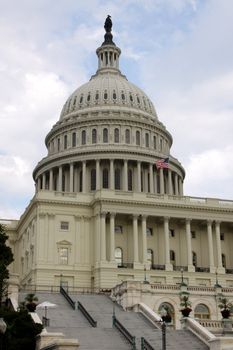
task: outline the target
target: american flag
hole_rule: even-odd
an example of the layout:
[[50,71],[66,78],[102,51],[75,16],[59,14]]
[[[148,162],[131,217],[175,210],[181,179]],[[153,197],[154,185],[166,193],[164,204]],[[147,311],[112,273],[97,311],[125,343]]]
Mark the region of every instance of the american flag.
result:
[[169,166],[169,158],[164,158],[166,159],[160,159],[155,162],[157,169],[164,168],[168,168]]

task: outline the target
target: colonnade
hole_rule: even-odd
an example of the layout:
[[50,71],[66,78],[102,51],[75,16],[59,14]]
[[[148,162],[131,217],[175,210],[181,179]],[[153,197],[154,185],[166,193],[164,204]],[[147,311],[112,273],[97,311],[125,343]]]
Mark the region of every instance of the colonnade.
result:
[[[58,166],[44,172],[36,178],[36,182],[37,190],[43,190],[73,192],[81,192],[85,193],[93,190],[91,183],[95,182],[93,187],[96,191],[102,188],[108,188],[112,190],[117,189],[125,191],[145,192],[175,195],[183,196],[183,184],[182,177],[177,172],[170,169],[157,169],[154,163],[150,163],[138,161],[122,160],[117,159],[103,160],[98,159],[93,161],[72,162]],[[92,169],[95,169],[95,179],[90,178]],[[108,174],[104,185],[103,183],[103,170],[105,170],[105,175]],[[116,188],[116,177],[119,177],[118,181],[119,187]],[[116,173],[116,169],[120,169],[118,173]]]
[[[96,215],[95,219],[96,235],[96,242],[95,246],[96,252],[96,261],[98,262],[115,261],[115,233],[116,213],[107,213],[103,212]],[[131,215],[132,225],[132,244],[133,258],[129,261],[124,261],[124,263],[131,265],[135,267],[139,264],[148,265],[147,254],[148,245],[147,236],[147,216],[143,215]],[[200,266],[200,271],[207,272],[206,269],[213,273],[217,272],[221,273],[225,272],[222,262],[222,253],[220,235],[220,222],[216,221],[206,220],[206,226],[207,242],[208,266]],[[160,267],[163,265],[163,269],[170,271],[174,268],[170,260],[170,248],[169,225],[170,217],[162,217],[163,235],[163,243],[159,248],[165,249],[162,254],[164,260]],[[193,264],[191,230],[191,219],[187,218],[185,221],[185,226],[186,246],[182,247],[183,251],[187,251],[187,255],[185,267],[190,272],[195,272],[195,267]],[[216,259],[214,261],[213,229],[215,233],[216,250],[217,254]],[[106,247],[107,235],[109,235],[108,239],[109,247]],[[139,246],[141,246],[141,254],[139,254]],[[139,235],[139,222],[140,224],[140,229],[141,235]],[[107,226],[107,221],[109,221],[109,225]]]

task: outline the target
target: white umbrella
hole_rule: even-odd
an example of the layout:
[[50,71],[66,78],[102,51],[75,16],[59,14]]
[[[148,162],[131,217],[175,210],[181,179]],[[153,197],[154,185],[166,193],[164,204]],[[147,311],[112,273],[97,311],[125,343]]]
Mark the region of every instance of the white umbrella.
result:
[[44,308],[45,310],[45,318],[47,318],[47,309],[49,308],[53,308],[57,307],[57,304],[54,304],[48,301],[45,301],[37,305],[37,308]]

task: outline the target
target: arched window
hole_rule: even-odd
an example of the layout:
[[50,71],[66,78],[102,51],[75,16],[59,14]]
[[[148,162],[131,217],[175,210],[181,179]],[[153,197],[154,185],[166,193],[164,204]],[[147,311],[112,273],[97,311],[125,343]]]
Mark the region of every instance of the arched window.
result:
[[153,138],[153,146],[155,150],[157,147],[157,140],[155,135]]
[[194,318],[205,319],[210,319],[210,312],[208,307],[204,304],[199,304],[195,307],[194,312]]
[[115,171],[115,188],[116,190],[120,190],[121,188],[121,170],[118,168],[116,168]]
[[147,261],[150,265],[151,268],[154,262],[153,250],[151,249],[147,249]]
[[57,141],[57,150],[60,151],[60,138],[58,138]]
[[86,143],[86,131],[84,130],[82,130],[82,134],[80,135],[82,135],[81,139],[82,141],[82,145],[85,145]]
[[74,131],[72,134],[72,147],[76,147],[76,134]]
[[102,183],[103,188],[108,188],[109,186],[109,178],[108,173],[109,175],[108,169],[104,168],[103,171],[102,179],[103,185]]
[[136,131],[136,145],[138,145],[139,146],[141,142],[140,141],[140,132],[138,131]]
[[225,269],[226,267],[226,258],[225,254],[222,254],[222,265]]
[[175,313],[174,312],[174,308],[170,303],[164,302],[159,307],[158,312],[162,319],[167,323],[173,323],[174,321],[174,317]]
[[145,136],[145,146],[148,147],[149,147],[149,133],[146,133]]
[[117,96],[115,90],[113,92],[113,100],[116,100]]
[[97,141],[97,130],[96,129],[92,129],[92,144],[95,144]]
[[103,142],[106,143],[108,142],[108,130],[109,129],[105,128],[103,130]]
[[67,135],[64,135],[64,149],[67,149]]
[[114,141],[115,143],[119,143],[119,130],[120,129],[116,128],[114,130]]
[[171,264],[175,265],[175,252],[172,250],[170,250],[170,260]]
[[125,142],[126,144],[130,144],[130,131],[131,130],[127,129],[125,131]]
[[92,191],[96,190],[96,169],[92,169],[91,172],[91,189]]
[[117,263],[118,267],[121,267],[123,264],[123,253],[122,248],[118,247],[115,249],[115,260]]
[[132,191],[133,187],[133,173],[131,169],[128,169],[128,191]]
[[192,252],[192,260],[193,266],[195,266],[196,268],[197,264],[197,254],[194,252]]

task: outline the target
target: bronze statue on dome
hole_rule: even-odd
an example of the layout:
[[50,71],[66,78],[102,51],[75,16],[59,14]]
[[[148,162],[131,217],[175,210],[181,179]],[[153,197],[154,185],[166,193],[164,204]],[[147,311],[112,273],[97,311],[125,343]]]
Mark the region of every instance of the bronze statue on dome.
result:
[[112,16],[108,15],[105,21],[104,27],[107,33],[110,33],[112,28],[112,22],[111,17]]

